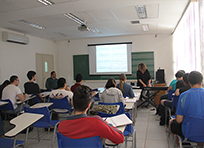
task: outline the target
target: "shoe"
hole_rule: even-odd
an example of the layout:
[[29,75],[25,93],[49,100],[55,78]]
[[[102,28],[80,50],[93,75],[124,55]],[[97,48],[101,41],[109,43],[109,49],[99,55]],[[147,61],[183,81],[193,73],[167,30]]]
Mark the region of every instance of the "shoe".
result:
[[161,127],[162,126],[166,124],[165,123],[160,121],[159,123]]

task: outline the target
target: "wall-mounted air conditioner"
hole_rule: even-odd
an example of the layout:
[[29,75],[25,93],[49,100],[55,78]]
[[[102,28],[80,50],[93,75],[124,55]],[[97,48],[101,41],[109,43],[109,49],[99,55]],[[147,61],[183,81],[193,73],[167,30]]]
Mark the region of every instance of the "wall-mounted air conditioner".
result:
[[15,43],[27,45],[29,42],[29,37],[22,35],[11,33],[5,31],[3,32],[2,33],[2,41]]

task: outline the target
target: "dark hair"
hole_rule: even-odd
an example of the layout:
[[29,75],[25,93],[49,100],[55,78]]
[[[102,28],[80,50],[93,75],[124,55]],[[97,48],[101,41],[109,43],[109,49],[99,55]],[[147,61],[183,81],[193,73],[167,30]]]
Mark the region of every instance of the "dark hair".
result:
[[179,71],[184,73],[185,75],[185,71],[183,70],[179,70]]
[[61,77],[62,78],[59,78],[57,82],[58,86],[58,88],[63,88],[65,83],[66,83],[66,79]]
[[27,77],[30,81],[32,78],[33,77],[37,74],[36,73],[35,71],[28,71],[27,76]]
[[190,72],[188,79],[188,80],[191,85],[200,84],[201,84],[201,83],[203,79],[203,77],[201,73],[197,71],[194,71]]
[[183,77],[183,76],[185,73],[183,71],[179,70],[175,75],[175,77],[179,78]]
[[185,73],[183,76],[183,81],[187,84],[189,85],[188,81],[189,73]]
[[10,82],[13,83],[15,79],[16,81],[18,77],[19,76],[14,75],[10,77]]
[[105,86],[106,90],[107,89],[111,87],[115,87],[116,82],[114,78],[109,78]]
[[76,91],[74,93],[73,98],[73,102],[74,110],[81,111],[85,111],[89,104],[91,100],[92,93],[92,89],[87,86],[83,85],[82,85],[78,87],[77,87]]
[[77,74],[76,77],[76,82],[81,82],[83,79],[83,75],[81,74]]
[[55,73],[57,72],[53,71],[51,72],[51,76]]
[[10,81],[9,80],[5,80],[5,81],[0,85],[5,87],[10,84]]

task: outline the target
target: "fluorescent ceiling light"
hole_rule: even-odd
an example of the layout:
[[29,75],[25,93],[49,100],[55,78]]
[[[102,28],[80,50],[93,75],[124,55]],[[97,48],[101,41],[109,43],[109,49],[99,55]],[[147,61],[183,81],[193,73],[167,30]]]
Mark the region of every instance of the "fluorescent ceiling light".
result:
[[71,13],[65,13],[64,15],[70,19],[81,25],[84,25],[86,23],[84,21]]
[[142,27],[143,31],[149,31],[149,25],[147,24],[143,24]]
[[38,0],[39,2],[45,5],[50,5],[55,4],[53,2],[46,0]]
[[136,8],[138,15],[140,19],[144,19],[147,18],[146,7],[145,5],[137,5]]
[[38,29],[42,30],[46,28],[46,27],[35,24],[36,23],[29,22],[25,20],[20,20],[21,23],[25,24]]

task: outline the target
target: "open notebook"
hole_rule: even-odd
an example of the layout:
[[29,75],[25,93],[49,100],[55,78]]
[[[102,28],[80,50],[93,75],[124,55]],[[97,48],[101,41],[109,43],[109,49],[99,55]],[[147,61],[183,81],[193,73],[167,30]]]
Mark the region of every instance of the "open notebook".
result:
[[116,127],[125,125],[130,124],[132,124],[132,121],[124,114],[120,114],[122,115],[118,115],[113,117],[103,118],[105,120],[110,124],[111,124]]

